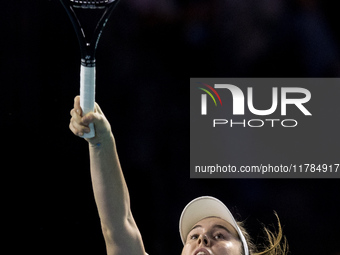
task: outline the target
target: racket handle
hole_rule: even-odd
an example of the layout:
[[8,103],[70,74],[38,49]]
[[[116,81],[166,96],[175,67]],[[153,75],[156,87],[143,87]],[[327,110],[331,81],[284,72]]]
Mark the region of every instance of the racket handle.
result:
[[[83,116],[90,112],[94,112],[95,100],[95,74],[96,72],[95,67],[88,67],[81,65],[80,78],[80,105],[82,109],[83,115]],[[89,133],[85,133],[82,137],[85,138],[91,138],[95,136],[95,131],[93,123],[90,123],[89,127],[91,131]]]

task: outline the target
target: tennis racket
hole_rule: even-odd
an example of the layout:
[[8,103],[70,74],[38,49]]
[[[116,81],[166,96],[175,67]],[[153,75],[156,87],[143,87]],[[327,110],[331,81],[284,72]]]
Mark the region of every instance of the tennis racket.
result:
[[[114,8],[119,1],[120,0],[60,0],[70,18],[76,33],[79,42],[81,57],[80,80],[80,104],[83,114],[84,115],[94,110],[95,100],[95,84],[96,66],[95,54],[100,37],[105,26]],[[89,127],[91,129],[90,133],[84,134],[83,138],[91,138],[95,136],[94,124],[92,122]]]

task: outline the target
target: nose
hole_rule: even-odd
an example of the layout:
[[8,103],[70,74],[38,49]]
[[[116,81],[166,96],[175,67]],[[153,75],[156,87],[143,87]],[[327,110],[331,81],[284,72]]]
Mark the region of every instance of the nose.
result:
[[210,244],[209,237],[208,239],[207,235],[200,235],[198,239],[198,243],[199,245],[203,244],[201,245],[208,247]]

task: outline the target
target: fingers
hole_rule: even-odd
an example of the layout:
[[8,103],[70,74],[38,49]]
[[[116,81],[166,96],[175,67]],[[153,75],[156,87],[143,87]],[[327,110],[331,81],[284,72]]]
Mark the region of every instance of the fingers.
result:
[[91,132],[88,126],[88,124],[92,122],[91,121],[89,118],[88,121],[84,121],[84,117],[83,119],[80,114],[81,112],[81,110],[77,109],[73,108],[70,113],[72,117],[70,121],[69,127],[72,132],[76,135],[78,136],[82,136],[85,133]]
[[80,106],[80,98],[78,95],[74,100],[74,107],[70,113],[72,117],[71,118],[69,126],[70,130],[77,136],[82,136],[86,133],[90,133],[90,128],[88,127],[90,123],[94,123],[97,138],[106,137],[111,134],[111,128],[110,124],[107,120],[101,109],[97,103],[95,103],[95,107],[94,112],[91,112],[83,116],[82,110]]
[[99,105],[95,102],[95,107],[94,112],[96,113],[100,113],[98,114],[104,115]]
[[82,110],[80,104],[80,96],[76,96],[74,99],[74,109],[77,111],[79,111],[81,117],[82,115]]
[[[82,110],[80,104],[80,96],[76,96],[74,99],[74,108],[76,111],[79,110],[79,113],[82,117]],[[95,107],[94,112],[98,112],[99,114],[103,114],[101,109],[99,105],[95,102]]]

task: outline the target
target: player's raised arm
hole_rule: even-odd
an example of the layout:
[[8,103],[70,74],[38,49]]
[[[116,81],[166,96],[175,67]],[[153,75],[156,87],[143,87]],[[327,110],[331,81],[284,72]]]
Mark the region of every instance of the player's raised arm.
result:
[[95,199],[101,221],[102,230],[105,240],[108,255],[116,255],[120,254],[133,255],[144,255],[145,253],[141,236],[136,224],[131,213],[129,193],[120,164],[117,152],[114,138],[112,134],[110,125],[98,105],[96,104],[94,113],[89,113],[83,117],[79,103],[80,97],[75,97],[74,107],[71,111],[70,129],[76,136],[81,136],[85,133],[90,131],[88,127],[89,123],[94,123],[96,134],[95,138],[85,139],[89,142],[91,176]]

